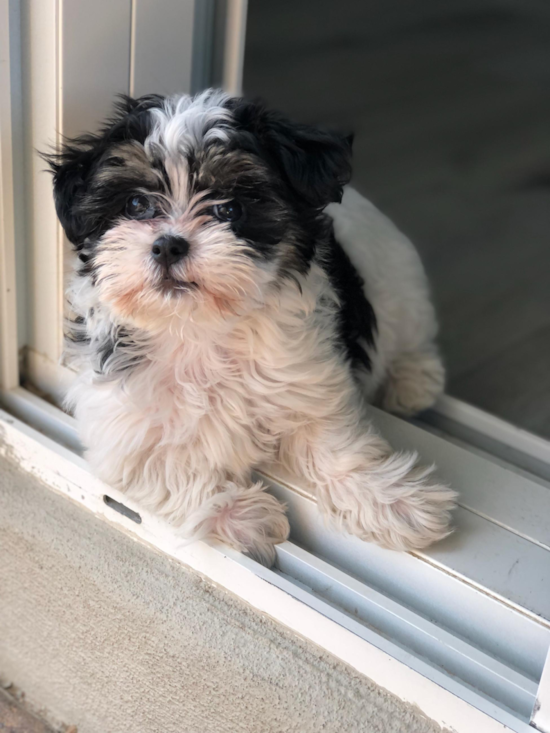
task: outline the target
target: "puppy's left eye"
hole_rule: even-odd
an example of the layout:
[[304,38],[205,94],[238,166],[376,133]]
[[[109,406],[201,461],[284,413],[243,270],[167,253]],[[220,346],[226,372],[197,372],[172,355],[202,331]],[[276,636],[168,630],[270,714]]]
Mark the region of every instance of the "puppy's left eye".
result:
[[234,222],[238,220],[242,217],[243,211],[241,204],[236,201],[231,201],[226,203],[213,206],[214,215],[221,221]]
[[128,199],[125,208],[125,214],[130,218],[140,220],[153,218],[156,210],[154,205],[148,196],[144,195],[134,195]]

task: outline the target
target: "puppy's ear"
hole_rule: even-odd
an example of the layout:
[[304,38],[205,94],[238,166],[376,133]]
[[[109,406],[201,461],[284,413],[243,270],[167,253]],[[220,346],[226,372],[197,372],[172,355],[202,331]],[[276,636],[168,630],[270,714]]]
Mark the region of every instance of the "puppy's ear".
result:
[[260,149],[267,161],[276,167],[280,174],[296,195],[309,206],[316,208],[323,208],[331,202],[340,202],[343,194],[343,186],[351,180],[351,151],[353,138],[303,124],[292,123],[279,113],[268,110],[261,104],[235,99],[230,104],[238,129],[255,137]]
[[64,145],[59,153],[43,154],[42,158],[46,161],[53,175],[54,198],[57,215],[68,239],[77,247],[83,243],[87,235],[85,222],[80,209],[84,199],[91,171],[96,158],[91,136],[74,139]]
[[158,95],[149,95],[136,99],[121,94],[115,105],[115,113],[97,134],[87,134],[65,141],[59,153],[45,153],[41,155],[53,173],[54,199],[58,217],[69,240],[78,248],[91,233],[94,223],[87,217],[85,202],[86,194],[97,165],[111,145],[129,140],[136,140],[143,143],[149,131],[148,111],[152,108],[161,106],[165,98]]

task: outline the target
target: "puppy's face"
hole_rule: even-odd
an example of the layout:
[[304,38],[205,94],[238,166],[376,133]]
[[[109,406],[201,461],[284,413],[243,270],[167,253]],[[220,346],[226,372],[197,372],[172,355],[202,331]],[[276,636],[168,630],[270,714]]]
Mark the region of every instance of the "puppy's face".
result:
[[193,318],[202,323],[244,312],[261,304],[267,289],[307,268],[325,224],[322,210],[329,202],[341,200],[342,187],[350,178],[350,141],[332,134],[292,123],[258,105],[210,91],[194,97],[124,99],[115,116],[98,135],[87,135],[68,143],[59,155],[47,158],[54,172],[54,188],[57,213],[68,237],[79,255],[79,274],[90,281],[98,300],[116,319],[151,331],[168,326],[175,319]]

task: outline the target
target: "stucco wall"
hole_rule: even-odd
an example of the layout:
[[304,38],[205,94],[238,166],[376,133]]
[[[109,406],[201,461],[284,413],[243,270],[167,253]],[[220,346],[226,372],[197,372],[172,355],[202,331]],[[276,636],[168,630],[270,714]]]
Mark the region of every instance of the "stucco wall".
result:
[[24,689],[28,702],[36,709],[46,709],[50,720],[78,726],[78,733],[362,733],[433,733],[441,728],[344,665],[182,565],[138,543],[22,473],[7,461],[0,463],[0,677]]

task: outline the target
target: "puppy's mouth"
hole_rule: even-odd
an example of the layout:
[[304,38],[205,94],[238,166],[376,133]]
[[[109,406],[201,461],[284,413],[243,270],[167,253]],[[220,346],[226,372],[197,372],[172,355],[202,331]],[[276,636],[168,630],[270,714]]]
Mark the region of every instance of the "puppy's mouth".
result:
[[192,281],[184,281],[174,276],[169,272],[164,272],[161,277],[156,288],[163,294],[172,294],[176,295],[196,289],[198,287],[196,283]]

